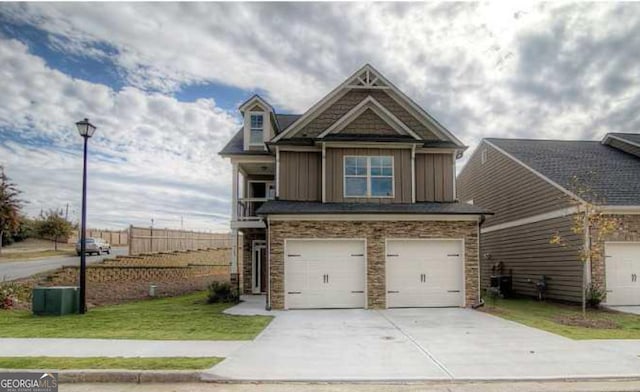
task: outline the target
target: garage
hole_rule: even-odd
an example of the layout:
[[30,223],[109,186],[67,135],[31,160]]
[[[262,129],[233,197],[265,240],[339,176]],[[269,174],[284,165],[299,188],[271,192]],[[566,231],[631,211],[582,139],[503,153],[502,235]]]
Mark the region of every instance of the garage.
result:
[[640,242],[606,242],[605,245],[606,264],[605,268],[606,280],[606,304],[611,306],[618,305],[640,305]]
[[406,307],[453,307],[464,306],[463,241],[458,239],[388,239],[386,243],[386,261],[387,307],[393,308]]
[[292,309],[325,308],[365,308],[365,281],[366,271],[365,252],[365,240],[315,239],[311,240],[287,239],[285,243],[285,308]]

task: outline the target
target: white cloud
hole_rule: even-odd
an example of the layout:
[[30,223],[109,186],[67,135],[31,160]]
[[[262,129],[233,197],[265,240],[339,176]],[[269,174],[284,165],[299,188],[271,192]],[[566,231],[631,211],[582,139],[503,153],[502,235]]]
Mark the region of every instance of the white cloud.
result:
[[8,173],[24,192],[28,212],[35,215],[43,208],[61,208],[70,202],[72,211],[79,210],[81,183],[81,140],[73,123],[87,115],[99,128],[90,142],[89,219],[93,226],[122,226],[127,223],[148,224],[153,217],[159,224],[176,227],[183,215],[187,227],[225,230],[228,218],[228,164],[216,155],[239,125],[233,116],[217,107],[212,99],[201,99],[191,103],[179,102],[174,98],[158,94],[149,94],[132,87],[116,92],[105,86],[74,79],[47,67],[41,59],[28,53],[26,45],[14,40],[0,40],[0,83],[5,89],[5,94],[0,95],[0,121],[6,141],[0,148],[0,163],[4,164]]
[[[234,119],[216,107],[215,98],[182,104],[170,96],[173,91],[191,83],[215,82],[242,89],[264,91],[268,100],[278,107],[301,113],[366,61],[373,64],[465,142],[473,148],[482,137],[598,138],[608,131],[640,130],[640,88],[636,82],[640,77],[640,4],[618,3],[574,3],[492,2],[488,3],[257,3],[231,4],[209,3],[36,3],[4,4],[0,11],[7,19],[30,24],[51,33],[51,47],[78,55],[112,59],[130,86],[119,91],[74,79],[48,68],[16,41],[4,42],[0,50],[4,94],[0,98],[0,124],[20,129],[24,138],[53,137],[60,149],[77,148],[79,143],[68,123],[87,114],[101,127],[101,135],[92,145],[97,151],[127,162],[125,169],[104,158],[105,172],[117,179],[119,172],[132,185],[149,177],[148,189],[158,186],[170,193],[189,183],[188,194],[227,207],[228,167],[215,154],[234,128]],[[166,185],[166,178],[180,178],[178,185]],[[17,76],[7,76],[5,68],[13,70]],[[150,88],[163,92],[150,95]],[[189,202],[172,202],[182,207]]]

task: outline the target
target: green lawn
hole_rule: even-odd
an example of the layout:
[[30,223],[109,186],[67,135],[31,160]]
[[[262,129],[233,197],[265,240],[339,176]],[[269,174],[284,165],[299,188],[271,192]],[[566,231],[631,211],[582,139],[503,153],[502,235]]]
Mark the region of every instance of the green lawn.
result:
[[198,357],[194,358],[188,357],[144,358],[136,357],[132,358],[114,357],[96,357],[80,358],[74,357],[70,358],[66,357],[0,357],[0,369],[50,369],[55,370],[78,369],[115,369],[138,370],[198,370],[211,368],[224,358],[210,357]]
[[485,307],[480,310],[497,316],[574,339],[640,339],[640,316],[604,310],[587,310],[587,318],[595,323],[610,323],[615,328],[603,328],[565,325],[559,322],[560,319],[581,318],[582,312],[580,307],[546,302],[539,302],[527,299],[510,299],[508,300],[497,300],[494,307],[492,300],[487,300]]
[[29,311],[7,310],[0,310],[0,337],[77,338],[103,338],[173,340],[251,340],[268,325],[272,318],[267,316],[236,316],[221,314],[230,304],[206,304],[204,291],[179,297],[145,300],[123,304],[90,309],[85,315],[51,316],[33,316]]

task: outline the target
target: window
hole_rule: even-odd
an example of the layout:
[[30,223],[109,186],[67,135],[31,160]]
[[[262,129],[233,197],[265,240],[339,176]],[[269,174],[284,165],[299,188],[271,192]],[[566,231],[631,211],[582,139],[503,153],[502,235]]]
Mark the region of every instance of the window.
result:
[[481,153],[481,162],[482,164],[486,163],[488,155],[488,152],[485,148]]
[[264,143],[263,134],[263,114],[250,114],[250,145],[261,145]]
[[393,157],[389,156],[346,156],[344,159],[344,197],[393,197],[394,194],[393,189],[394,182],[393,175]]

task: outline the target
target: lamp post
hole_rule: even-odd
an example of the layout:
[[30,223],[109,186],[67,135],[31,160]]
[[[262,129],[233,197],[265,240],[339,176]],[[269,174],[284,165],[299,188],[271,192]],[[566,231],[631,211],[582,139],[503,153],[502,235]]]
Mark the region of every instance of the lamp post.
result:
[[81,247],[80,252],[80,295],[79,314],[86,314],[86,200],[87,178],[87,153],[88,139],[93,136],[96,129],[96,127],[90,123],[88,119],[83,120],[75,123],[80,136],[84,138],[83,163],[83,177],[82,200],[81,223],[81,230],[80,241]]

